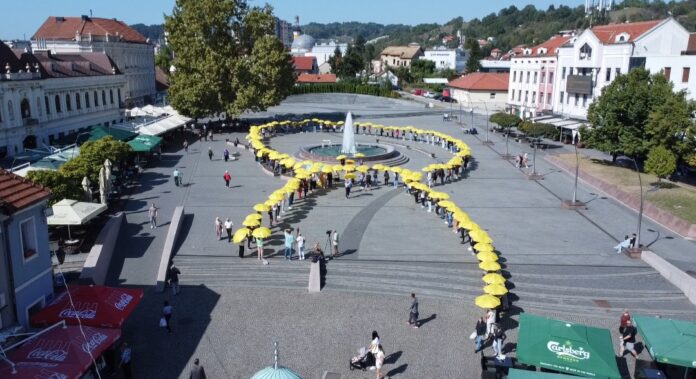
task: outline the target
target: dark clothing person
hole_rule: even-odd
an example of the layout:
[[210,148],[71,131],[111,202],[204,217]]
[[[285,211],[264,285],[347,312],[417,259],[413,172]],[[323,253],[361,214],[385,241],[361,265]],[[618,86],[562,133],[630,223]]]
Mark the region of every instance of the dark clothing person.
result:
[[224,161],[227,162],[229,158],[229,152],[226,148],[223,152]]
[[238,247],[238,252],[239,258],[244,258],[244,243],[242,242]]
[[192,368],[190,372],[189,379],[207,379],[203,366],[199,364],[199,360],[197,359],[196,359]]
[[412,294],[412,302],[409,311],[409,325],[411,325],[415,328],[418,328],[418,318],[419,314],[418,307],[418,301],[414,294]]

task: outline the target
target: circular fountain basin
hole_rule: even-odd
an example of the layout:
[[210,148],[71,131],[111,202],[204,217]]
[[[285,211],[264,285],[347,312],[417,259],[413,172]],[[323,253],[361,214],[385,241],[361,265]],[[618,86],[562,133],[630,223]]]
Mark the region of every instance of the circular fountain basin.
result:
[[[331,144],[329,145],[323,145],[306,146],[300,149],[300,156],[305,159],[309,159],[317,161],[332,162],[336,162],[336,157],[340,155],[346,155],[349,159],[353,159],[350,154],[341,154],[342,144]],[[399,154],[393,146],[377,144],[356,144],[356,151],[365,155],[364,157],[356,158],[365,161],[373,161],[384,160],[392,158]]]

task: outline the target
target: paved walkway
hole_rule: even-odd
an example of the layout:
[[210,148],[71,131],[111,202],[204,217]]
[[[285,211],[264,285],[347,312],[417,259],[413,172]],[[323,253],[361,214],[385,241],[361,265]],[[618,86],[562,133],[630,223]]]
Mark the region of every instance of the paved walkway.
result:
[[[131,197],[112,272],[112,282],[151,287],[167,228],[148,229],[146,207],[151,200],[160,205],[160,223],[165,223],[176,205],[185,205],[187,216],[175,262],[182,272],[183,294],[175,298],[147,290],[146,297],[123,334],[134,343],[136,372],[144,377],[185,377],[192,358],[199,356],[212,377],[248,378],[255,370],[272,362],[272,341],[281,343],[281,361],[308,378],[317,377],[324,370],[339,372],[346,378],[373,378],[373,373],[349,373],[346,362],[374,329],[380,330],[388,354],[395,353],[386,369],[399,378],[478,376],[478,358],[472,354],[467,337],[480,310],[471,304],[481,290],[480,273],[473,258],[438,217],[427,213],[400,189],[385,187],[344,199],[342,189],[320,193],[298,202],[275,230],[288,226],[300,227],[309,244],[326,242],[326,229],[339,229],[345,256],[328,264],[327,284],[322,294],[307,294],[308,262],[271,258],[268,266],[260,265],[256,259],[237,259],[236,247],[216,239],[213,228],[214,217],[230,217],[237,227],[253,206],[284,183],[260,169],[249,152],[242,150],[239,162],[208,161],[208,145],[220,158],[225,136],[216,136],[217,141],[193,143],[187,155],[180,151],[164,154],[162,164],[143,175],[143,187]],[[497,154],[503,146],[492,133],[496,146],[485,146],[475,136],[463,135],[455,123],[443,123],[440,115],[412,115],[416,107],[378,99],[339,95],[331,96],[293,98],[265,115],[353,110],[358,120],[436,129],[462,138],[471,146],[475,160],[467,179],[440,187],[491,234],[504,259],[516,300],[516,309],[614,329],[619,312],[625,307],[639,313],[695,319],[694,308],[681,293],[644,264],[611,252],[618,239],[631,231],[636,215],[616,202],[591,194],[592,190],[581,185],[579,197],[589,203],[589,210],[579,212],[560,209],[560,202],[571,189],[572,177],[554,170],[537,156],[538,171],[546,174],[544,181],[532,181]],[[657,253],[692,265],[693,243],[679,239],[662,239],[651,245]],[[306,133],[277,137],[270,144],[278,150],[293,153],[299,145],[321,141],[327,134]],[[422,316],[431,320],[417,331],[404,326],[410,291],[420,294]],[[415,144],[419,148],[436,153],[436,160],[412,150],[401,150],[411,158],[405,166],[414,170],[450,156],[438,147]],[[169,298],[175,306],[174,335],[169,337],[156,327],[161,301]],[[175,188],[169,176],[174,166],[182,168],[187,186]],[[268,255],[278,251],[283,246],[277,232],[269,242]],[[233,189],[225,189],[222,177],[224,170],[231,171]],[[510,342],[516,342],[515,319],[508,320]],[[510,152],[526,151],[524,146],[512,143]],[[646,228],[657,228],[663,237],[669,233],[646,221]],[[358,135],[358,141],[374,141],[375,137]]]

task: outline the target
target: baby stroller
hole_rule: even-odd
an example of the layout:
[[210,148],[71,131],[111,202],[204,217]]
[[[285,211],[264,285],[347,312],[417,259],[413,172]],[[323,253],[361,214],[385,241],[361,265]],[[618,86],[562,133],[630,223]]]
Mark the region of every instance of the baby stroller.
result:
[[352,372],[355,369],[359,369],[365,371],[367,368],[375,365],[375,359],[373,354],[364,347],[359,350],[359,354],[350,360],[349,368]]

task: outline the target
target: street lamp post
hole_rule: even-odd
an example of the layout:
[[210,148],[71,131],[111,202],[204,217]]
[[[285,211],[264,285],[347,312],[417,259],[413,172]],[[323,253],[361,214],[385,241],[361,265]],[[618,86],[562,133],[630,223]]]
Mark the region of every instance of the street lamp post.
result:
[[527,175],[528,180],[543,180],[543,176],[537,173],[536,166],[536,155],[538,147],[538,141],[534,140],[533,141],[534,146],[533,157],[533,171],[532,173]]
[[567,200],[563,201],[562,206],[568,209],[576,209],[580,208],[585,207],[585,203],[577,200],[577,192],[579,172],[579,164],[580,166],[579,156],[576,144],[573,144],[575,152],[576,162],[574,182],[574,186],[572,200]]
[[631,158],[634,164],[635,169],[638,176],[640,193],[640,203],[639,208],[637,225],[636,242],[634,247],[630,251],[631,253],[636,252],[641,252],[641,243],[640,245],[641,237],[642,219],[644,203],[643,189],[642,184],[642,180],[637,162],[635,158]]
[[484,144],[488,145],[492,145],[494,143],[493,142],[489,140],[489,122],[490,124],[488,110],[486,101],[483,101],[484,106],[486,114],[486,138]]

